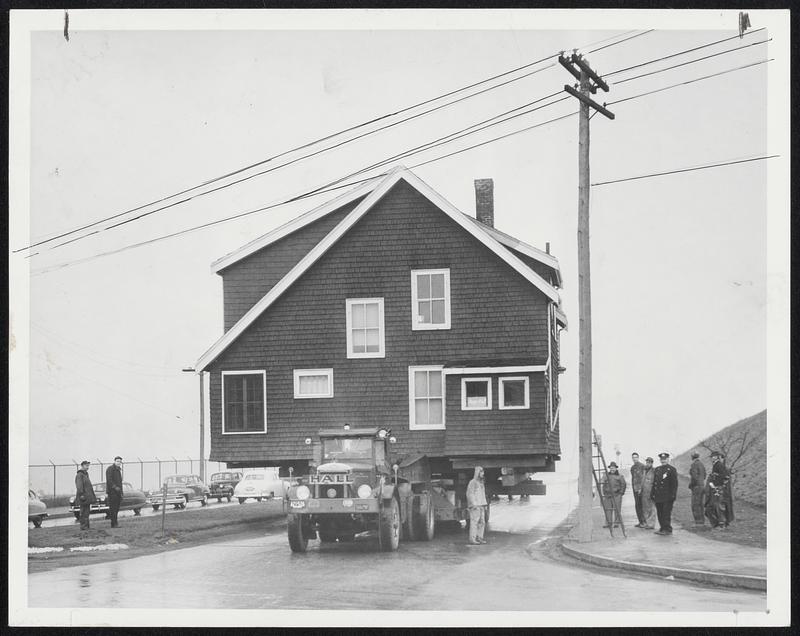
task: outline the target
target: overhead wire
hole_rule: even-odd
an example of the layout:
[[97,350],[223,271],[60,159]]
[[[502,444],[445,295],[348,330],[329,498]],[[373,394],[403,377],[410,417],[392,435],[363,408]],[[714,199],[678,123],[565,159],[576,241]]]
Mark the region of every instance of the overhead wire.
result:
[[[166,201],[246,171],[292,153],[315,145],[360,128],[414,109],[536,65],[558,54],[557,52],[540,59],[515,68],[391,113],[369,120],[272,156],[260,161],[183,190],[82,226],[30,244],[24,247],[15,249],[12,254],[48,243],[120,217]],[[280,168],[340,146],[363,137],[475,96],[524,78],[552,67],[554,63],[546,67],[482,90],[427,111],[363,134],[330,147],[283,164],[273,169]],[[136,220],[150,214],[177,206],[197,198],[271,171],[271,169],[197,195],[177,201],[131,220]],[[616,45],[652,31],[651,30],[608,44],[604,48]],[[631,32],[597,41],[604,42]],[[61,243],[55,247],[75,242],[71,240]],[[92,236],[98,232],[94,231],[84,236]],[[110,227],[116,227],[129,221],[125,221]]]

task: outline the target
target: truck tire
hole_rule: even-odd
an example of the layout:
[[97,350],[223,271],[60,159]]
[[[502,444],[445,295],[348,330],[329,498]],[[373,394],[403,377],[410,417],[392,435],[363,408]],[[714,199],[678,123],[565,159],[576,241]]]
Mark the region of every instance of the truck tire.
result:
[[400,517],[399,504],[396,498],[392,497],[389,504],[385,506],[380,515],[379,530],[380,546],[383,551],[395,551],[399,548],[400,530]]
[[430,541],[434,538],[435,532],[435,513],[432,498],[427,495],[422,495],[419,500],[420,507],[418,513],[415,515],[416,531],[417,540]]
[[294,514],[288,514],[288,538],[291,551],[297,553],[302,553],[306,552],[308,542],[308,538],[304,535],[302,525],[302,516]]
[[402,520],[403,539],[409,541],[416,541],[418,538],[418,521],[420,502],[420,496],[413,496],[407,504],[407,516]]

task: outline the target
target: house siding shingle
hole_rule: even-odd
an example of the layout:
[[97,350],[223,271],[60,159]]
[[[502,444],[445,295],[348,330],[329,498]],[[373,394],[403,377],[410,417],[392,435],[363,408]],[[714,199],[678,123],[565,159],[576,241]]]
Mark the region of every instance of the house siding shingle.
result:
[[[421,452],[433,457],[455,454],[491,453],[500,455],[548,452],[543,374],[530,374],[530,409],[515,411],[460,411],[460,376],[448,376],[446,387],[446,430],[427,431],[409,430],[408,366],[449,364],[456,359],[528,360],[528,364],[545,364],[547,357],[547,297],[403,180],[398,183],[210,365],[210,412],[213,460],[272,463],[311,459],[311,449],[303,439],[315,436],[319,429],[343,424],[388,426],[397,435],[397,452]],[[266,369],[267,381],[267,434],[221,435],[220,370]],[[413,331],[411,327],[411,269],[449,268],[451,289],[451,330]],[[385,358],[349,360],[346,356],[345,299],[383,296],[385,317]],[[334,398],[295,400],[293,396],[293,370],[301,368],[333,368]],[[258,277],[267,264],[258,259],[259,265],[242,262],[237,278]],[[240,279],[239,289],[254,290]]]

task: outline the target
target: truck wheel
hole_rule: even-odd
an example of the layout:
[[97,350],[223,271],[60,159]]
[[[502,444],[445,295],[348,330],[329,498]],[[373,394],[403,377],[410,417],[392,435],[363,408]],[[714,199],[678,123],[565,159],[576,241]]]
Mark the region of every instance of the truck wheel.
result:
[[239,504],[244,504],[246,500],[246,498],[239,497],[238,500]]
[[434,538],[435,532],[435,513],[432,500],[430,496],[424,496],[420,498],[420,507],[419,514],[415,516],[415,523],[417,524],[416,535],[419,540],[430,541]]
[[42,518],[40,517],[36,517],[31,520],[35,528],[41,528],[42,522]]
[[304,536],[302,526],[302,519],[300,515],[292,514],[288,514],[288,536],[291,552],[302,553],[306,552],[308,541],[307,537]]
[[158,511],[160,507],[160,505],[158,504],[153,504],[152,507],[154,511]]
[[394,551],[398,549],[400,536],[400,518],[399,505],[397,499],[393,497],[390,501],[389,505],[385,507],[381,514],[379,531],[380,535],[380,543],[382,551]]
[[418,496],[414,496],[408,503],[408,513],[402,523],[403,539],[409,541],[416,541],[418,538],[417,526],[418,528],[417,518],[419,514],[419,508],[421,501]]

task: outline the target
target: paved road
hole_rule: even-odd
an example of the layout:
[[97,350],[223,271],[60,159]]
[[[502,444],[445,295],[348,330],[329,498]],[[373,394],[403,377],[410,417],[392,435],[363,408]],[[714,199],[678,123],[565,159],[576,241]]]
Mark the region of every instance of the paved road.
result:
[[[283,529],[262,535],[109,563],[65,568],[29,575],[29,607],[296,609],[464,610],[578,610],[699,611],[764,610],[767,596],[759,593],[703,588],[683,583],[588,569],[556,556],[546,539],[566,514],[569,499],[562,494],[574,491],[574,484],[563,480],[552,487],[550,496],[523,502],[502,500],[492,506],[492,530],[488,546],[466,547],[463,533],[443,534],[430,543],[404,543],[396,553],[377,553],[374,541],[360,540],[351,544],[320,545],[313,541],[306,554],[291,554]],[[639,602],[635,609],[630,605],[633,598]]]

